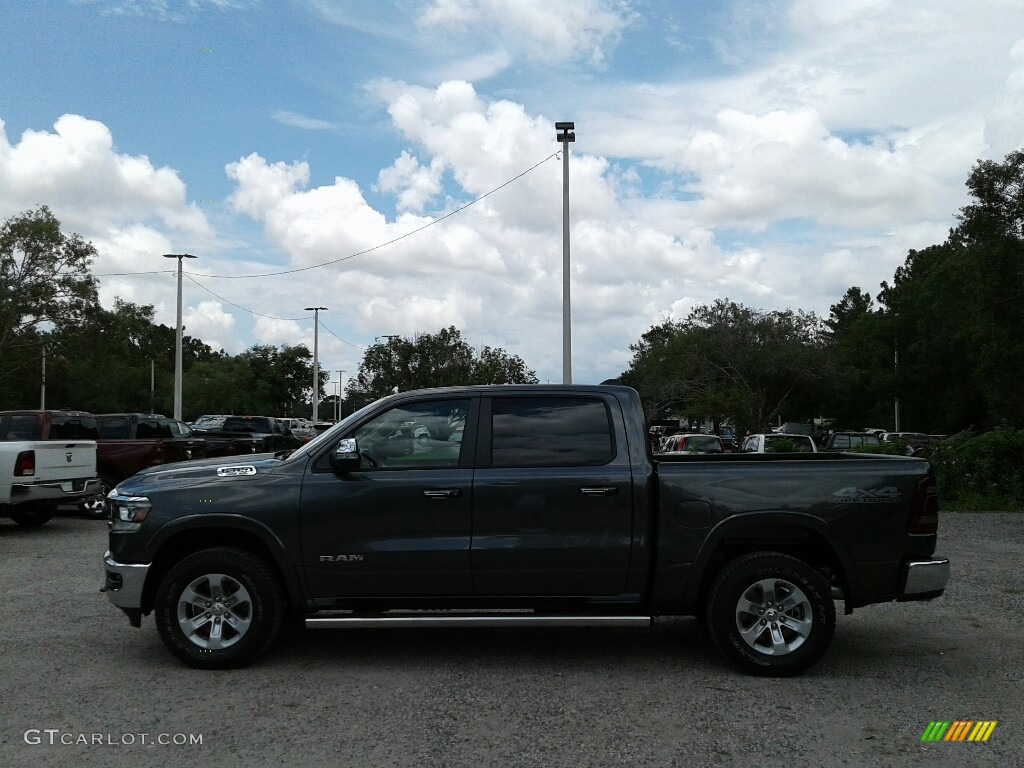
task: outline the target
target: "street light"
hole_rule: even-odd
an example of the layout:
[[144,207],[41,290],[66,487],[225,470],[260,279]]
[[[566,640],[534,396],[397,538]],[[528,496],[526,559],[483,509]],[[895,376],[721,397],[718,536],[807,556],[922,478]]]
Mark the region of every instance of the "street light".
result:
[[340,402],[344,391],[343,388],[343,375],[345,372],[345,370],[338,370],[339,375],[339,379],[338,383],[339,387],[339,395],[336,404],[337,407],[336,412],[336,421],[340,421],[341,413]]
[[164,254],[165,258],[178,259],[177,282],[176,344],[175,361],[173,418],[180,421],[182,417],[182,283],[182,262],[184,258],[194,259],[199,257],[189,254]]
[[569,143],[575,142],[574,122],[555,122],[555,129],[560,132],[556,135],[557,141],[563,145],[563,307],[563,384],[572,384],[571,361],[571,319],[570,296],[570,267],[569,204]]
[[318,331],[319,323],[318,319],[319,311],[326,311],[327,307],[307,307],[303,311],[314,311],[315,315],[314,340],[313,377],[312,412],[312,420],[315,426],[318,420],[319,380],[318,341]]

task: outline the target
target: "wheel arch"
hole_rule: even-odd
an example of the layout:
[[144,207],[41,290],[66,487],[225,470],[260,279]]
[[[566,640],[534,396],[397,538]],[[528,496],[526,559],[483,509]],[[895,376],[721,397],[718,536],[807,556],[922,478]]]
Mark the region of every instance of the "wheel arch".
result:
[[835,537],[825,522],[810,515],[783,511],[735,516],[722,522],[710,532],[694,561],[693,574],[697,577],[690,580],[683,595],[684,611],[691,613],[702,610],[712,584],[724,566],[739,557],[755,552],[777,552],[797,558],[817,569],[825,571],[832,583],[841,588],[847,605],[853,605],[852,598],[856,588],[851,579],[856,572],[852,558],[847,550]]
[[288,567],[283,544],[269,531],[240,526],[235,521],[223,520],[211,525],[208,521],[202,525],[179,527],[161,541],[150,566],[142,596],[141,606],[143,615],[148,615],[154,608],[157,591],[165,576],[175,564],[191,554],[215,547],[230,547],[250,553],[262,559],[274,573],[282,585],[287,604],[286,611],[297,612],[304,604],[298,579]]

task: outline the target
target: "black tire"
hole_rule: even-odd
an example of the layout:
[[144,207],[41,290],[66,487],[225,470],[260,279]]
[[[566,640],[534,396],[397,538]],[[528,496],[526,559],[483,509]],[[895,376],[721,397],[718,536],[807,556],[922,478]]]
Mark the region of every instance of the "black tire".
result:
[[43,525],[49,521],[55,514],[55,508],[48,506],[32,506],[25,508],[16,507],[8,512],[9,517],[19,525],[29,527],[38,527]]
[[78,510],[82,517],[98,520],[109,518],[109,510],[107,500],[107,495],[116,486],[118,481],[108,475],[100,475],[100,490],[93,496],[86,499],[79,503]]
[[203,669],[227,669],[243,667],[253,662],[267,649],[279,632],[285,609],[284,593],[276,573],[261,559],[243,550],[225,547],[203,550],[186,557],[170,569],[158,588],[155,607],[155,619],[161,638],[174,655],[191,666]]
[[756,552],[738,558],[724,567],[710,590],[707,606],[708,629],[716,645],[727,658],[746,672],[762,676],[785,677],[800,673],[819,660],[826,651],[834,634],[836,617],[829,585],[823,574],[795,557],[775,552]]

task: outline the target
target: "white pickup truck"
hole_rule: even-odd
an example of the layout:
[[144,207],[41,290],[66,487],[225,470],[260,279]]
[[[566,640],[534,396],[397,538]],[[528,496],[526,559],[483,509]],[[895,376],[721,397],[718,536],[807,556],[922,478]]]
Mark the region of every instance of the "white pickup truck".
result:
[[763,453],[776,451],[797,452],[817,452],[817,448],[813,440],[810,436],[800,434],[780,432],[776,433],[761,433],[747,436],[741,447],[741,453]]
[[0,441],[0,515],[6,515],[24,527],[44,525],[55,514],[58,504],[75,503],[99,492],[100,482],[97,477],[96,460],[97,445],[95,441],[75,440],[71,441]]

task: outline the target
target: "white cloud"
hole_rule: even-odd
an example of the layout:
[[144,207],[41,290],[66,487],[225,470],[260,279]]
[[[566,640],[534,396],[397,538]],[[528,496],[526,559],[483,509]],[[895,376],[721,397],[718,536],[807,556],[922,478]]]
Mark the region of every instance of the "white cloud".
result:
[[89,4],[97,6],[102,13],[112,15],[126,15],[155,18],[162,21],[185,22],[193,20],[209,7],[218,10],[237,10],[258,3],[260,0],[72,0],[79,4]]
[[443,161],[439,158],[434,158],[428,167],[421,166],[417,158],[404,151],[392,166],[379,172],[375,191],[387,193],[398,193],[398,210],[421,212],[426,204],[441,192],[441,176],[443,172]]
[[190,307],[182,313],[182,322],[186,334],[194,338],[200,338],[215,351],[222,349],[231,354],[236,354],[244,349],[244,345],[239,344],[235,333],[236,323],[234,316],[225,311],[220,302],[212,301],[201,301],[194,307]]
[[333,129],[334,125],[330,122],[322,119],[311,118],[301,114],[289,111],[281,110],[277,110],[271,116],[274,121],[281,124],[306,130],[311,130],[320,131]]
[[484,45],[498,39],[502,46],[512,46],[531,59],[543,63],[562,62],[575,59],[583,59],[599,65],[605,60],[607,50],[617,43],[622,33],[635,17],[635,13],[624,3],[605,0],[577,0],[572,3],[557,4],[542,0],[432,0],[419,17],[419,25],[426,29],[438,29],[449,35],[461,33]]
[[54,122],[54,132],[26,130],[17,144],[10,144],[0,119],[0,211],[11,212],[23,206],[25,200],[46,201],[58,216],[64,215],[80,232],[101,232],[122,222],[157,218],[166,226],[190,237],[206,237],[211,233],[205,217],[194,205],[186,203],[186,187],[173,169],[155,168],[147,157],[125,155],[116,151],[110,131],[103,123],[67,113]]

